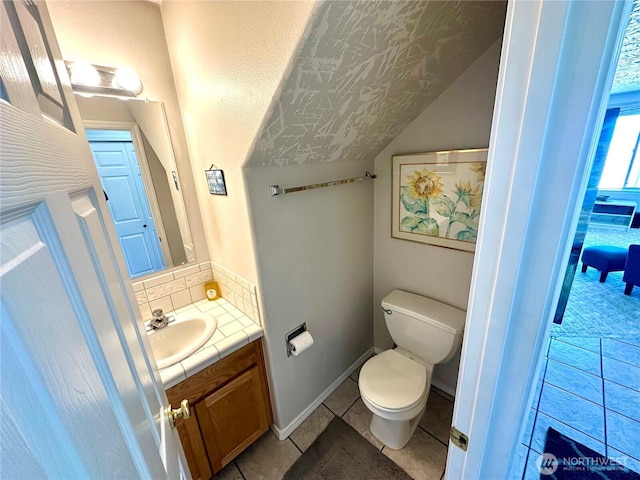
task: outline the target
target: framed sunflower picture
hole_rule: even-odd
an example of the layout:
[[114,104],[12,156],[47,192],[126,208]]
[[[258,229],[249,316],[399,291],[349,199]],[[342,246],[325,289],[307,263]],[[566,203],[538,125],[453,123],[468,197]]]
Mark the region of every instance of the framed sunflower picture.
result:
[[484,184],[488,149],[468,149],[415,154],[397,155],[392,157],[393,168],[392,209],[392,237],[466,251],[474,252],[478,232],[479,218]]

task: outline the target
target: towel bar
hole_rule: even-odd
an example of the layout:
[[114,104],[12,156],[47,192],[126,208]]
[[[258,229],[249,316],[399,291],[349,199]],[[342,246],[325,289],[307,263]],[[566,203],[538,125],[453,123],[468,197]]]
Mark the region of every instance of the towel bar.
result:
[[350,183],[359,182],[365,180],[371,180],[376,178],[376,175],[365,171],[364,176],[360,177],[314,184],[305,186],[285,188],[281,188],[277,185],[272,185],[268,188],[271,196],[283,195],[285,194],[325,187]]

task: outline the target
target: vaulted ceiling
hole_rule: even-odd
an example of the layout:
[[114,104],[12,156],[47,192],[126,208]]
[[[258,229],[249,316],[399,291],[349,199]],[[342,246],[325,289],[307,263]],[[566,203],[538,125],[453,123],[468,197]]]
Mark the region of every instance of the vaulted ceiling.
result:
[[322,3],[316,12],[278,90],[245,165],[254,166],[284,166],[308,163],[359,160],[374,157],[434,100],[492,44],[502,36],[506,7],[505,2],[403,1],[372,0],[356,2],[330,1]]

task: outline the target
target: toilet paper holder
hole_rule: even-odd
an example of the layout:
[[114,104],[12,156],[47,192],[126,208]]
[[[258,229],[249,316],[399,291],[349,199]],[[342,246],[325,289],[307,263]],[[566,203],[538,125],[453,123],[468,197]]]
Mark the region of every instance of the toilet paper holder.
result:
[[307,327],[305,322],[292,330],[285,335],[286,347],[287,353],[287,357],[293,356],[291,345],[291,340],[303,333],[307,331]]

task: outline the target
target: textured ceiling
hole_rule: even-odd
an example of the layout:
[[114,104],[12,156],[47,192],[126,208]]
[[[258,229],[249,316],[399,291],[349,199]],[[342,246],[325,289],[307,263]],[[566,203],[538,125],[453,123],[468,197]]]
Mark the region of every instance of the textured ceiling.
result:
[[271,107],[247,162],[250,166],[283,166],[307,163],[357,160],[374,157],[414,119],[494,42],[502,36],[506,6],[505,2],[485,1],[368,1],[327,1],[320,5],[301,45]]
[[616,93],[640,89],[640,0],[635,0],[629,23],[626,30],[613,84],[612,93]]

